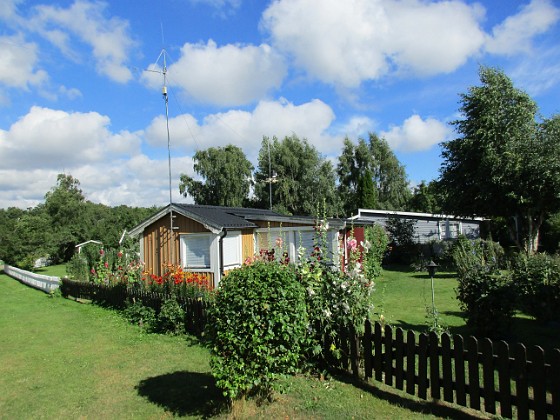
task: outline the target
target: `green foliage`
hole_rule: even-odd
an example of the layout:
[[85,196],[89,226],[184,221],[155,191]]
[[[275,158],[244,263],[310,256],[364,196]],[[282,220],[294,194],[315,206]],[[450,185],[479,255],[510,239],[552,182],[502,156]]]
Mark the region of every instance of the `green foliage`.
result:
[[392,263],[411,264],[417,256],[418,252],[418,248],[415,242],[415,227],[416,221],[411,219],[402,219],[398,217],[389,217],[386,223],[386,227],[391,241],[391,248],[389,258]]
[[311,355],[317,358],[319,363],[331,355],[323,353],[323,344],[326,340],[332,342],[330,353],[336,357],[341,357],[340,349],[335,345],[340,327],[352,326],[357,331],[362,331],[364,326],[364,320],[369,318],[373,313],[373,307],[372,294],[374,290],[374,279],[366,277],[359,262],[360,250],[356,239],[350,236],[346,242],[348,260],[344,271],[329,265],[327,261],[322,259],[322,250],[325,246],[324,239],[326,232],[325,223],[318,223],[316,230],[317,237],[315,250],[309,258],[300,257],[300,264],[297,269],[301,284],[306,288],[307,309],[310,321]]
[[405,170],[398,160],[385,140],[370,132],[367,142],[363,139],[359,139],[356,145],[349,139],[345,138],[343,149],[338,161],[337,169],[338,179],[338,192],[344,201],[343,206],[344,214],[349,215],[354,214],[360,206],[362,201],[359,192],[360,180],[371,176],[376,194],[376,207],[389,210],[403,210],[410,197],[410,193]]
[[378,225],[365,227],[364,236],[365,241],[363,245],[363,268],[366,278],[370,279],[374,279],[380,276],[381,272],[381,265],[387,251],[389,242],[389,238],[384,228]]
[[497,337],[506,333],[509,329],[517,305],[515,288],[508,274],[497,272],[488,266],[478,265],[473,267],[458,277],[457,297],[460,302],[460,307],[465,313],[467,320],[467,325],[474,327],[480,336]]
[[255,196],[256,204],[262,208],[268,208],[270,200],[270,186],[269,182],[272,175],[277,175],[272,185],[272,199],[273,207],[276,211],[287,214],[304,215],[314,215],[317,209],[323,202],[327,203],[327,215],[340,215],[340,197],[336,192],[336,176],[331,162],[320,155],[316,148],[305,139],[300,140],[295,134],[281,140],[264,137],[258,158],[258,165],[255,175]]
[[534,317],[540,322],[545,323],[553,320],[557,321],[560,320],[560,314],[558,310],[560,306],[560,256],[556,255],[552,256],[544,254],[537,254],[528,256],[523,254],[519,254],[513,263],[512,270],[512,276],[518,292],[519,297],[520,309],[526,313]]
[[82,281],[86,281],[89,280],[90,274],[90,270],[87,258],[84,255],[76,253],[70,260],[66,265],[66,271],[69,278]]
[[500,267],[503,266],[504,252],[500,245],[491,241],[479,240],[470,240],[464,237],[460,237],[453,248],[453,256],[458,276],[457,298],[460,302],[460,307],[466,313],[467,324],[475,328],[478,333],[484,336],[494,337],[507,331],[517,306],[517,293],[509,273],[500,271]]
[[159,332],[168,333],[172,335],[177,335],[185,332],[185,312],[178,303],[176,299],[172,298],[164,301],[160,311],[157,316],[157,329]]
[[366,169],[363,174],[360,175],[358,182],[357,191],[357,200],[358,208],[373,209],[378,208],[378,195],[376,187],[373,181],[373,176],[370,170]]
[[425,181],[421,181],[419,185],[414,188],[412,196],[407,205],[407,209],[410,211],[434,214],[441,213],[441,204],[442,198],[437,188],[437,184],[434,180],[427,184]]
[[150,307],[144,305],[141,300],[135,300],[132,302],[128,302],[123,312],[124,317],[129,320],[132,324],[139,326],[147,331],[152,331],[156,329],[156,313],[154,309]]
[[481,66],[480,73],[481,86],[471,87],[468,93],[462,94],[460,111],[464,118],[453,123],[460,137],[443,144],[441,176],[438,184],[445,195],[444,210],[448,213],[465,216],[501,217],[507,224],[510,236],[519,248],[531,253],[537,250],[538,232],[546,214],[557,211],[560,206],[560,197],[557,193],[560,188],[560,118],[555,117],[540,124],[536,123],[537,107],[534,101],[524,92],[514,87],[513,83],[501,70]]
[[246,204],[252,184],[252,176],[253,166],[239,147],[230,144],[224,147],[212,147],[206,150],[199,150],[193,155],[194,170],[204,181],[199,181],[185,174],[181,174],[179,187],[181,194],[192,196],[196,204],[213,205],[240,207]]
[[496,242],[480,239],[472,240],[468,239],[464,236],[460,236],[453,246],[452,253],[454,264],[459,277],[463,276],[470,271],[482,266],[486,267],[491,272],[495,273],[501,268],[505,268],[505,254],[503,248]]
[[305,345],[308,322],[305,304],[305,290],[298,281],[293,266],[267,262],[258,261],[252,264],[232,271],[222,281],[210,314],[208,325],[208,332],[212,345],[211,368],[218,387],[222,389],[225,395],[232,399],[254,394],[263,397],[268,397],[273,390],[275,382],[279,375],[295,373],[300,368]]

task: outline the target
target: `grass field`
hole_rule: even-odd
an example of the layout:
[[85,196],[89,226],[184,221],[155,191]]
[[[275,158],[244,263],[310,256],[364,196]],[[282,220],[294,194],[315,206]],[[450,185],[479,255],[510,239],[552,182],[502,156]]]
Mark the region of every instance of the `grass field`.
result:
[[191,338],[146,334],[137,327],[128,324],[115,312],[95,306],[49,296],[26,286],[4,275],[0,275],[0,418],[139,418],[143,419],[175,417],[260,418],[323,418],[328,419],[351,418],[407,419],[412,418],[466,418],[465,413],[428,403],[404,398],[388,389],[354,384],[345,376],[320,380],[303,376],[292,377],[282,381],[285,393],[278,395],[275,402],[258,407],[252,402],[238,402],[230,410],[216,388],[210,374],[208,350]]
[[[382,276],[376,282],[376,291],[375,295],[376,311],[383,314],[388,323],[394,326],[421,332],[426,332],[432,319],[426,317],[427,308],[431,308],[431,284],[430,279],[426,272],[417,272],[401,267],[388,267],[383,272]],[[473,335],[474,331],[467,326],[461,312],[455,291],[457,281],[454,273],[440,272],[434,276],[435,304],[441,319],[451,334],[460,334],[464,336]],[[538,345],[544,348],[547,353],[554,348],[560,348],[560,325],[542,325],[529,317],[522,314],[517,314],[512,322],[511,329],[503,332],[503,338],[511,344],[519,342],[529,345]]]

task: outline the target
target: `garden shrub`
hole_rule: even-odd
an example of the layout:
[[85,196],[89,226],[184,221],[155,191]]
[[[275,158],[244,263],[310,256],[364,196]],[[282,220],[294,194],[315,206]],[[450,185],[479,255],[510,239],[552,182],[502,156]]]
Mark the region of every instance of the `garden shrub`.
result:
[[74,280],[85,281],[89,281],[90,270],[87,259],[81,253],[74,254],[67,264],[66,269],[67,275]]
[[473,240],[467,238],[461,235],[454,244],[452,252],[453,260],[458,275],[461,276],[469,271],[477,268],[483,266],[490,270],[497,270],[504,267],[505,262],[505,254],[503,249],[499,243],[488,240],[479,239]]
[[415,229],[416,221],[409,219],[403,219],[396,217],[389,217],[386,223],[386,227],[391,241],[390,246],[390,251],[388,258],[391,263],[406,264],[411,264],[416,258],[419,252],[419,248],[415,241]]
[[157,330],[160,332],[175,335],[181,334],[185,329],[185,312],[176,300],[172,298],[165,300],[157,317]]
[[132,302],[127,302],[127,307],[123,310],[123,314],[132,324],[137,325],[144,329],[148,331],[154,331],[156,324],[156,314],[154,309],[150,307],[144,305],[141,300],[135,300]]
[[305,300],[305,289],[297,280],[293,265],[284,265],[273,262],[254,261],[256,262],[231,271],[221,282],[215,297],[215,302],[210,311],[207,332],[212,348],[211,367],[217,386],[223,390],[224,395],[232,399],[253,395],[263,398],[271,396],[277,376],[297,372],[301,366],[305,345],[308,322]]
[[555,320],[560,320],[560,314],[558,309],[560,306],[560,255],[552,256],[545,254],[526,255],[521,252],[514,261],[512,267],[512,275],[519,297],[519,304],[521,310],[539,321],[544,323]]
[[490,337],[498,337],[508,331],[516,306],[516,292],[509,275],[501,273],[491,267],[480,264],[472,267],[458,275],[458,286],[456,290],[461,309],[466,313],[467,325],[474,327],[478,335]]
[[380,276],[381,273],[382,263],[388,248],[389,238],[384,228],[378,225],[367,226],[364,232],[363,255],[363,267],[366,278],[370,279],[374,279]]

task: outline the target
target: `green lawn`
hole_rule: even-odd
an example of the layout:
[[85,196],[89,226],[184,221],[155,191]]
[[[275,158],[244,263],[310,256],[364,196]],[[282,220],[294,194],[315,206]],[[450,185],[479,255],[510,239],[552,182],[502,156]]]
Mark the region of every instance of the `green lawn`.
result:
[[428,403],[411,400],[382,387],[357,386],[343,376],[322,381],[302,376],[288,378],[282,382],[286,392],[278,396],[274,403],[258,407],[253,402],[238,402],[230,412],[215,385],[209,369],[209,352],[193,339],[142,333],[137,327],[129,325],[115,312],[92,305],[79,303],[61,298],[52,298],[44,293],[28,287],[4,275],[0,275],[0,418],[165,418],[174,416],[232,418],[370,418],[393,419],[426,418],[455,418],[461,413]]
[[[426,308],[431,308],[431,281],[426,272],[416,272],[403,267],[387,267],[376,282],[376,292],[374,296],[376,307],[376,311],[382,313],[389,324],[408,330],[410,329],[419,332],[426,332],[432,320],[426,317]],[[443,322],[451,334],[460,334],[464,336],[473,335],[473,330],[467,326],[459,307],[459,302],[456,298],[455,288],[457,287],[457,281],[454,273],[440,272],[434,276],[435,305]],[[504,338],[511,344],[520,342],[526,345],[538,345],[544,348],[548,354],[554,348],[560,348],[560,325],[541,325],[534,320],[522,314],[517,314],[512,323],[510,331],[503,331]]]

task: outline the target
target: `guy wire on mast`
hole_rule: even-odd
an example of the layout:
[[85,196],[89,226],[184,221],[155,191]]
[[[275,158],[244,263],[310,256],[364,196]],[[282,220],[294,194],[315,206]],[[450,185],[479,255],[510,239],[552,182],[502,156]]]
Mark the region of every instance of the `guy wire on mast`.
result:
[[166,125],[167,137],[168,159],[169,196],[170,220],[170,241],[169,245],[170,255],[170,263],[174,265],[174,246],[173,235],[174,229],[173,220],[174,218],[172,208],[172,183],[171,158],[170,141],[169,118],[168,96],[167,87],[167,80],[166,76],[167,72],[166,61],[166,50],[162,49],[156,61],[156,64],[163,55],[163,64],[162,71],[154,70],[147,70],[152,72],[161,73],[163,76],[163,80],[162,93],[165,104]]

